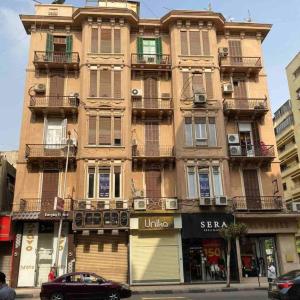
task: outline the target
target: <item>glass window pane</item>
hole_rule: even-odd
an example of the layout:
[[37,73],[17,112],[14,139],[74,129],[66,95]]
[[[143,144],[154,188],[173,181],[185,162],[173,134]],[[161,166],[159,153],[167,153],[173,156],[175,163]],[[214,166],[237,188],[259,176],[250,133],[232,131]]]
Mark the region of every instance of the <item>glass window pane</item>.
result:
[[109,198],[110,194],[110,170],[108,169],[99,169],[99,197],[102,198]]
[[89,168],[88,171],[88,198],[94,198],[94,186],[95,172],[95,168]]
[[195,175],[194,168],[188,168],[188,198],[197,198],[197,194],[195,182]]
[[206,119],[202,117],[196,117],[195,120],[195,133],[196,145],[207,145],[207,132],[206,123]]
[[216,167],[213,167],[213,177],[214,191],[214,195],[217,196],[221,196],[223,195],[222,182],[221,178],[220,169],[217,165]]
[[192,146],[193,144],[193,140],[192,123],[192,118],[185,118],[185,144],[188,146]]
[[209,174],[207,169],[200,169],[199,172],[199,181],[200,193],[201,197],[210,197],[210,189]]
[[216,132],[215,118],[209,118],[208,131],[209,129],[209,140],[208,142],[209,146],[215,146],[217,145]]
[[121,178],[120,167],[115,167],[114,170],[114,185],[115,183],[114,192],[114,197],[116,198],[120,198],[121,188]]

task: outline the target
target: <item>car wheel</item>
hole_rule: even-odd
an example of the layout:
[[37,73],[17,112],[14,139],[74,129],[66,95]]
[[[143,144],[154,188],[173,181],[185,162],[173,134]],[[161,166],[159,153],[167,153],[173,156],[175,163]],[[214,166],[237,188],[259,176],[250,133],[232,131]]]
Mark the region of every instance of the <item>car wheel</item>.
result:
[[50,300],[63,300],[64,296],[63,298],[63,294],[59,293],[55,293],[51,295]]
[[120,300],[120,297],[118,292],[116,291],[114,291],[110,293],[107,298],[109,300]]

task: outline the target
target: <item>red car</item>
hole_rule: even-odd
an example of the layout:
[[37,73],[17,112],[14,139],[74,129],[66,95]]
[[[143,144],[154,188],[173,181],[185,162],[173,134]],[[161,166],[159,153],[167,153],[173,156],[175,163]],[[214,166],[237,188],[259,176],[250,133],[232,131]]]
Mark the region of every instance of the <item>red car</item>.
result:
[[101,299],[110,300],[118,300],[122,298],[129,298],[131,295],[131,291],[128,286],[107,280],[93,273],[85,272],[77,272],[73,273],[66,274],[55,279],[54,281],[45,283],[42,284],[40,296],[41,300],[83,300],[85,299],[90,300],[94,299],[97,300]]

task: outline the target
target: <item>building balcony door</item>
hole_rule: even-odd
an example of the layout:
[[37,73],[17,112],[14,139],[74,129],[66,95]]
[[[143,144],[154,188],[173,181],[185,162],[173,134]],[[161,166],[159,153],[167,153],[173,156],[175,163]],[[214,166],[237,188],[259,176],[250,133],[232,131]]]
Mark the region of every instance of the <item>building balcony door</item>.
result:
[[146,77],[144,81],[144,102],[145,108],[152,109],[158,108],[158,87],[157,78],[153,77]]
[[145,124],[145,148],[146,156],[159,156],[160,151],[159,150],[159,126],[158,122],[148,122],[146,123]]
[[41,211],[53,211],[54,207],[54,200],[58,193],[58,192],[59,170],[44,170],[43,175],[42,193],[41,202]]
[[145,173],[146,194],[147,199],[148,197],[149,204],[152,210],[160,210],[162,209],[161,196],[161,172],[162,171],[153,169],[154,170],[147,170]]
[[49,106],[53,106],[58,107],[63,106],[64,86],[64,75],[62,74],[55,74],[50,77],[49,100]]
[[255,209],[253,210],[258,210],[262,208],[261,204],[260,193],[258,177],[257,170],[255,169],[250,169],[246,170],[243,170],[243,175],[245,194],[246,198],[247,208],[248,210]]

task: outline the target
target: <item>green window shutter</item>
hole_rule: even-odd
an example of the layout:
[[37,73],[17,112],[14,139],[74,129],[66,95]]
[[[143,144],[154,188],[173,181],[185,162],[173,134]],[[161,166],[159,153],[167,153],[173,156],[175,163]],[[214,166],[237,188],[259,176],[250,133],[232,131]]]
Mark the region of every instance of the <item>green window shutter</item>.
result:
[[66,39],[66,48],[67,60],[68,62],[72,62],[72,55],[73,41],[73,37],[71,36],[67,36]]
[[53,35],[48,33],[47,32],[46,48],[46,60],[48,61],[52,61],[53,57],[54,44],[53,43]]
[[162,44],[161,37],[157,38],[156,39],[156,52],[157,58],[157,62],[159,65],[162,59]]
[[137,37],[137,51],[138,55],[137,56],[137,60],[138,62],[142,61],[143,57],[143,38],[141,37]]

